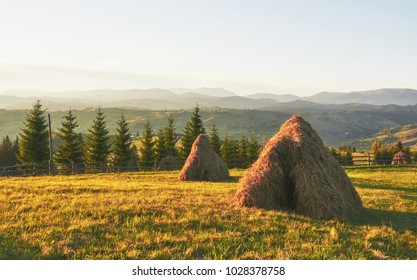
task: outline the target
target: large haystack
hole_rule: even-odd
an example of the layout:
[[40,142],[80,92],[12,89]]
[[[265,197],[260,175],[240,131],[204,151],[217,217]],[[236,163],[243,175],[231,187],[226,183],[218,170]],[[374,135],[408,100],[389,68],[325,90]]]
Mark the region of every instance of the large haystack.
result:
[[411,157],[409,155],[402,151],[400,151],[394,155],[391,164],[393,165],[406,164],[410,164],[411,162]]
[[191,151],[180,173],[179,178],[182,181],[217,181],[227,179],[229,176],[229,172],[227,167],[223,160],[212,150],[209,141],[208,136],[201,134],[196,139],[193,144]]
[[346,173],[338,162],[329,154],[322,141],[309,123],[298,116],[293,116],[281,126],[280,130],[265,146],[258,159],[246,172],[240,182],[240,188],[236,194],[235,199],[238,205],[250,207],[257,207],[269,209],[289,209],[308,216],[324,218],[344,218],[357,211],[362,207],[361,201]]

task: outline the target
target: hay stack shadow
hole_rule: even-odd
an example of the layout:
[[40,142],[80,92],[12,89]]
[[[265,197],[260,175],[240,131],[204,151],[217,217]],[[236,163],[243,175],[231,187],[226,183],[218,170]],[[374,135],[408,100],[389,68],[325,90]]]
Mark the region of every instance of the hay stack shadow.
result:
[[350,180],[342,167],[330,154],[317,134],[312,128],[310,124],[298,116],[293,116],[282,125],[279,132],[266,144],[258,159],[245,173],[240,182],[240,187],[235,196],[235,202],[241,206],[274,209],[294,210],[298,213],[308,216],[327,219],[338,218],[346,218],[362,208],[362,203]]
[[213,151],[210,145],[208,137],[206,135],[200,134],[193,143],[191,151],[180,173],[179,178],[180,181],[219,181],[229,179],[229,171],[226,165],[222,159]]

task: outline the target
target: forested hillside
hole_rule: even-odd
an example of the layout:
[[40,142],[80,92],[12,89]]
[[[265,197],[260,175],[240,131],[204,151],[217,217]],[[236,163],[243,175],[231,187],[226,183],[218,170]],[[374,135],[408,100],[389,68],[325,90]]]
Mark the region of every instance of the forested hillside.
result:
[[[222,138],[226,135],[237,138],[243,135],[250,136],[253,132],[261,140],[270,137],[276,133],[282,123],[293,114],[299,114],[311,123],[325,143],[334,146],[345,144],[354,143],[358,148],[367,149],[369,144],[368,138],[372,138],[374,134],[386,128],[417,123],[417,106],[397,106],[343,105],[335,106],[310,103],[306,106],[291,102],[284,106],[262,110],[212,109],[202,108],[201,113],[204,124],[208,131],[215,124],[219,133]],[[141,132],[147,119],[151,122],[152,127],[155,131],[164,126],[169,115],[172,113],[178,133],[180,134],[186,122],[191,117],[191,110],[163,110],[155,111],[147,110],[112,108],[102,108],[105,116],[110,134],[114,134],[116,129],[116,122],[123,113],[128,122],[132,133]],[[0,112],[0,137],[4,138],[7,134],[12,140],[19,133],[28,110],[2,110]],[[79,132],[86,133],[92,124],[92,120],[97,112],[97,107],[81,110],[73,110],[79,125]],[[52,120],[52,127],[55,131],[62,121],[62,117],[66,115],[67,111],[50,112]]]

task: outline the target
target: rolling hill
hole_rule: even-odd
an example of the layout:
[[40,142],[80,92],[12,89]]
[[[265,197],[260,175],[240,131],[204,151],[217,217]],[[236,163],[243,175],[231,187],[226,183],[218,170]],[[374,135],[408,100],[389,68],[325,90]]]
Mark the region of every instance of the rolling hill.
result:
[[[325,143],[334,146],[345,144],[352,144],[361,149],[369,149],[370,142],[366,140],[385,128],[407,125],[417,123],[417,106],[379,106],[365,105],[359,106],[355,104],[335,106],[331,105],[308,103],[313,107],[302,110],[302,106],[296,106],[300,101],[286,104],[286,109],[278,110],[222,109],[202,108],[201,116],[208,133],[215,123],[222,139],[226,134],[232,137],[238,138],[242,135],[250,136],[253,132],[261,140],[265,140],[275,134],[283,122],[293,114],[299,114],[311,123]],[[173,115],[178,133],[181,133],[182,129],[191,116],[191,110],[147,110],[120,108],[103,108],[110,133],[115,133],[116,122],[123,113],[129,123],[132,133],[141,132],[145,122],[149,117],[153,128],[157,130],[165,125],[169,114]],[[0,112],[0,137],[10,136],[15,137],[23,126],[23,122],[28,110],[2,110]],[[78,131],[86,133],[89,128],[98,108],[88,108],[86,109],[73,111],[80,126]],[[53,129],[58,128],[66,111],[50,111],[53,123]]]
[[52,92],[7,91],[0,94],[0,108],[11,109],[29,109],[37,99],[41,99],[49,110],[67,110],[68,108],[83,109],[87,107],[118,107],[160,110],[192,109],[197,103],[202,107],[215,108],[277,110],[282,108],[287,111],[289,105],[293,111],[296,107],[303,111],[309,109],[321,110],[323,104],[334,105],[357,104],[350,106],[364,107],[360,104],[381,106],[390,104],[394,105],[405,106],[417,104],[417,90],[407,89],[384,89],[368,91],[341,93],[322,92],[309,97],[300,97],[289,94],[280,95],[269,93],[259,93],[243,96],[238,95],[230,91],[219,88],[179,89],[173,91],[155,88],[144,90],[139,89],[115,90],[74,91]]
[[[221,88],[201,88],[196,90],[178,89],[176,94],[171,90],[157,89],[106,90],[59,92],[47,92],[43,94],[36,92],[8,91],[6,95],[0,95],[0,109],[0,119],[0,137],[6,136],[15,137],[22,127],[25,115],[38,98],[52,116],[54,130],[60,125],[62,118],[69,108],[73,109],[80,125],[79,131],[86,134],[99,104],[106,115],[110,132],[114,133],[116,122],[123,112],[130,124],[132,133],[140,132],[147,117],[151,120],[152,126],[156,129],[163,127],[169,114],[173,114],[179,134],[190,117],[192,108],[198,104],[202,110],[203,119],[207,130],[215,123],[222,138],[227,135],[237,137],[254,133],[261,139],[270,137],[276,133],[282,123],[293,114],[299,114],[311,123],[325,143],[334,146],[350,144],[360,149],[369,149],[371,139],[384,136],[381,131],[407,125],[415,125],[417,121],[417,104],[402,106],[396,104],[382,105],[364,104],[367,103],[401,103],[408,104],[415,101],[416,90],[400,89],[384,89],[372,91],[345,93],[320,93],[310,97],[297,99],[294,95],[255,94],[247,96],[240,96]],[[414,141],[398,136],[397,137],[407,145],[414,146]],[[35,93],[38,97],[28,96]],[[389,138],[397,132],[391,132]],[[293,100],[289,102],[280,102],[285,100]]]
[[[385,128],[372,135],[371,137],[361,140],[362,143],[366,145],[371,146],[374,141],[378,141],[385,145],[394,145],[400,140],[404,146],[411,147],[412,150],[417,151],[417,123],[412,124],[400,125],[388,128]],[[351,144],[356,145],[356,141]]]
[[277,102],[290,102],[295,101],[300,99],[300,97],[295,95],[289,94],[280,94],[280,95],[269,93],[257,93],[253,94],[244,96],[247,98],[256,99],[264,99],[273,100]]

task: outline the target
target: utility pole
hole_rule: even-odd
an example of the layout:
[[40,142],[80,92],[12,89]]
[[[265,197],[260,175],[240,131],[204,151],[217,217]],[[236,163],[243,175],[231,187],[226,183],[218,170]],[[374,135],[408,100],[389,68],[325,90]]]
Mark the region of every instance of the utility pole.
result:
[[52,175],[54,166],[53,157],[53,149],[52,144],[53,146],[52,139],[51,121],[51,118],[49,112],[48,114],[48,118],[49,136],[49,152],[50,156],[49,165],[49,175]]

